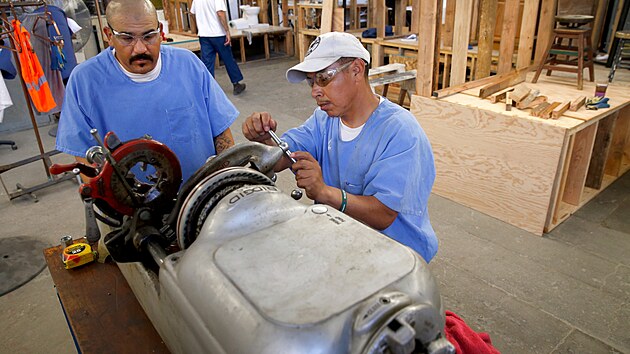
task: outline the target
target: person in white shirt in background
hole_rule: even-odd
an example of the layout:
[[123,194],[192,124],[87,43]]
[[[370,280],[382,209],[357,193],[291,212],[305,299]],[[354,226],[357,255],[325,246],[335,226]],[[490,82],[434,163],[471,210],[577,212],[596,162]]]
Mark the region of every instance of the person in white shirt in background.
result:
[[214,78],[214,70],[216,55],[218,52],[220,58],[224,62],[228,75],[233,86],[233,94],[237,95],[243,92],[247,86],[242,82],[243,76],[233,56],[231,48],[231,38],[226,15],[227,9],[225,0],[193,0],[190,12],[195,15],[198,30],[198,34],[201,47],[201,59]]

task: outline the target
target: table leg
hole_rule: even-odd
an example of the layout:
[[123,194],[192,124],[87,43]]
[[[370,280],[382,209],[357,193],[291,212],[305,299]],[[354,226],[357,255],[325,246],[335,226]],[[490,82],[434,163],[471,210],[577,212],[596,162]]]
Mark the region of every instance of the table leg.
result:
[[264,43],[265,57],[268,61],[270,57],[269,48],[269,40],[268,35],[266,32],[264,35]]
[[246,62],[245,49],[245,43],[244,45],[245,37],[243,36],[241,37],[240,38],[240,45],[241,59],[241,63],[245,63]]

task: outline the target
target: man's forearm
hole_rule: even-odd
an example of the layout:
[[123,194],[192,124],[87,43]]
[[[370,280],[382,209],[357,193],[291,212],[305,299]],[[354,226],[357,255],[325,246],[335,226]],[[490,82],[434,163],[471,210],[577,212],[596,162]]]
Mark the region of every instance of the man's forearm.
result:
[[225,131],[214,138],[214,143],[217,156],[219,154],[223,151],[234,145],[234,139],[232,135],[231,131],[228,127]]
[[224,11],[218,11],[217,14],[221,24],[224,29],[226,33],[226,35],[229,35],[230,31],[229,32],[229,27],[227,22],[226,15]]
[[[363,196],[346,193],[346,202],[345,213],[350,216],[361,221],[369,226],[382,231],[391,225],[398,215],[397,212],[389,208],[382,203],[374,196]],[[342,206],[342,194],[340,189],[327,186],[325,191],[317,201],[331,206],[338,209]]]

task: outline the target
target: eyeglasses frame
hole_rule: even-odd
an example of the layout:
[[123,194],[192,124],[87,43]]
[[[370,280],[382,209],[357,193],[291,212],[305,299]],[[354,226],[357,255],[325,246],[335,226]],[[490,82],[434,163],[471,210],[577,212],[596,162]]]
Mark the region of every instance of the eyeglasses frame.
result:
[[[161,32],[159,25],[158,28],[142,35],[134,35],[129,33],[123,32],[119,32],[114,29],[108,23],[107,27],[111,30],[113,34],[120,42],[124,46],[133,46],[137,44],[138,40],[140,40],[146,45],[153,45],[156,43],[151,43],[144,39],[146,36],[155,34],[159,35]],[[125,44],[120,38],[121,35],[129,36],[133,38],[133,42],[129,44]]]
[[306,77],[306,80],[308,84],[311,88],[313,87],[317,80],[317,75],[318,75],[325,72],[326,74],[330,75],[330,79],[326,85],[324,85],[316,84],[320,87],[325,87],[329,85],[333,80],[337,74],[348,68],[355,61],[353,60],[352,60],[336,68],[327,70],[325,69],[321,71],[314,74],[313,78],[310,78]]

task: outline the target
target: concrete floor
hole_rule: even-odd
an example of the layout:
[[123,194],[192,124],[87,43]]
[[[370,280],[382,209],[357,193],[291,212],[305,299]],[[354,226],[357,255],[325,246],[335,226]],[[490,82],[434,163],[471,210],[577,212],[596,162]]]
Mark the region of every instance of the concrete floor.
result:
[[[630,193],[630,174],[626,174],[576,214],[544,237],[539,237],[433,194],[429,206],[432,222],[439,238],[439,253],[429,266],[439,282],[446,308],[460,315],[474,330],[487,332],[498,349],[506,353],[630,353]],[[73,353],[75,349],[54,290],[50,274],[47,269],[26,285],[0,298],[0,342],[4,343],[0,352],[31,353]],[[244,141],[239,131],[243,119],[253,111],[268,110],[280,123],[279,131],[283,131],[302,122],[315,109],[306,85],[289,85],[284,79],[284,71],[296,62],[292,59],[278,59],[267,62],[251,62],[242,66],[247,85],[246,93],[234,97],[224,69],[217,70],[218,80],[242,114],[232,128],[237,142]],[[0,191],[0,237],[24,235],[36,237],[52,245],[58,244],[60,236],[67,234],[80,237],[84,229],[83,212],[75,182],[65,182],[37,192],[38,203],[27,196],[9,201],[4,191]],[[15,139],[20,147],[16,152],[0,146],[0,165],[32,156],[37,150],[32,130],[2,135],[0,139]],[[7,186],[12,189],[17,182],[30,186],[46,181],[42,163],[33,163],[1,175]],[[280,175],[279,186],[288,193],[293,187],[292,176],[287,172]],[[43,127],[41,134],[47,151],[55,145],[46,133],[49,127]],[[616,77],[616,84],[628,85],[628,70]],[[66,155],[52,159],[59,162],[70,161]],[[606,69],[598,69],[597,78],[604,78]]]

